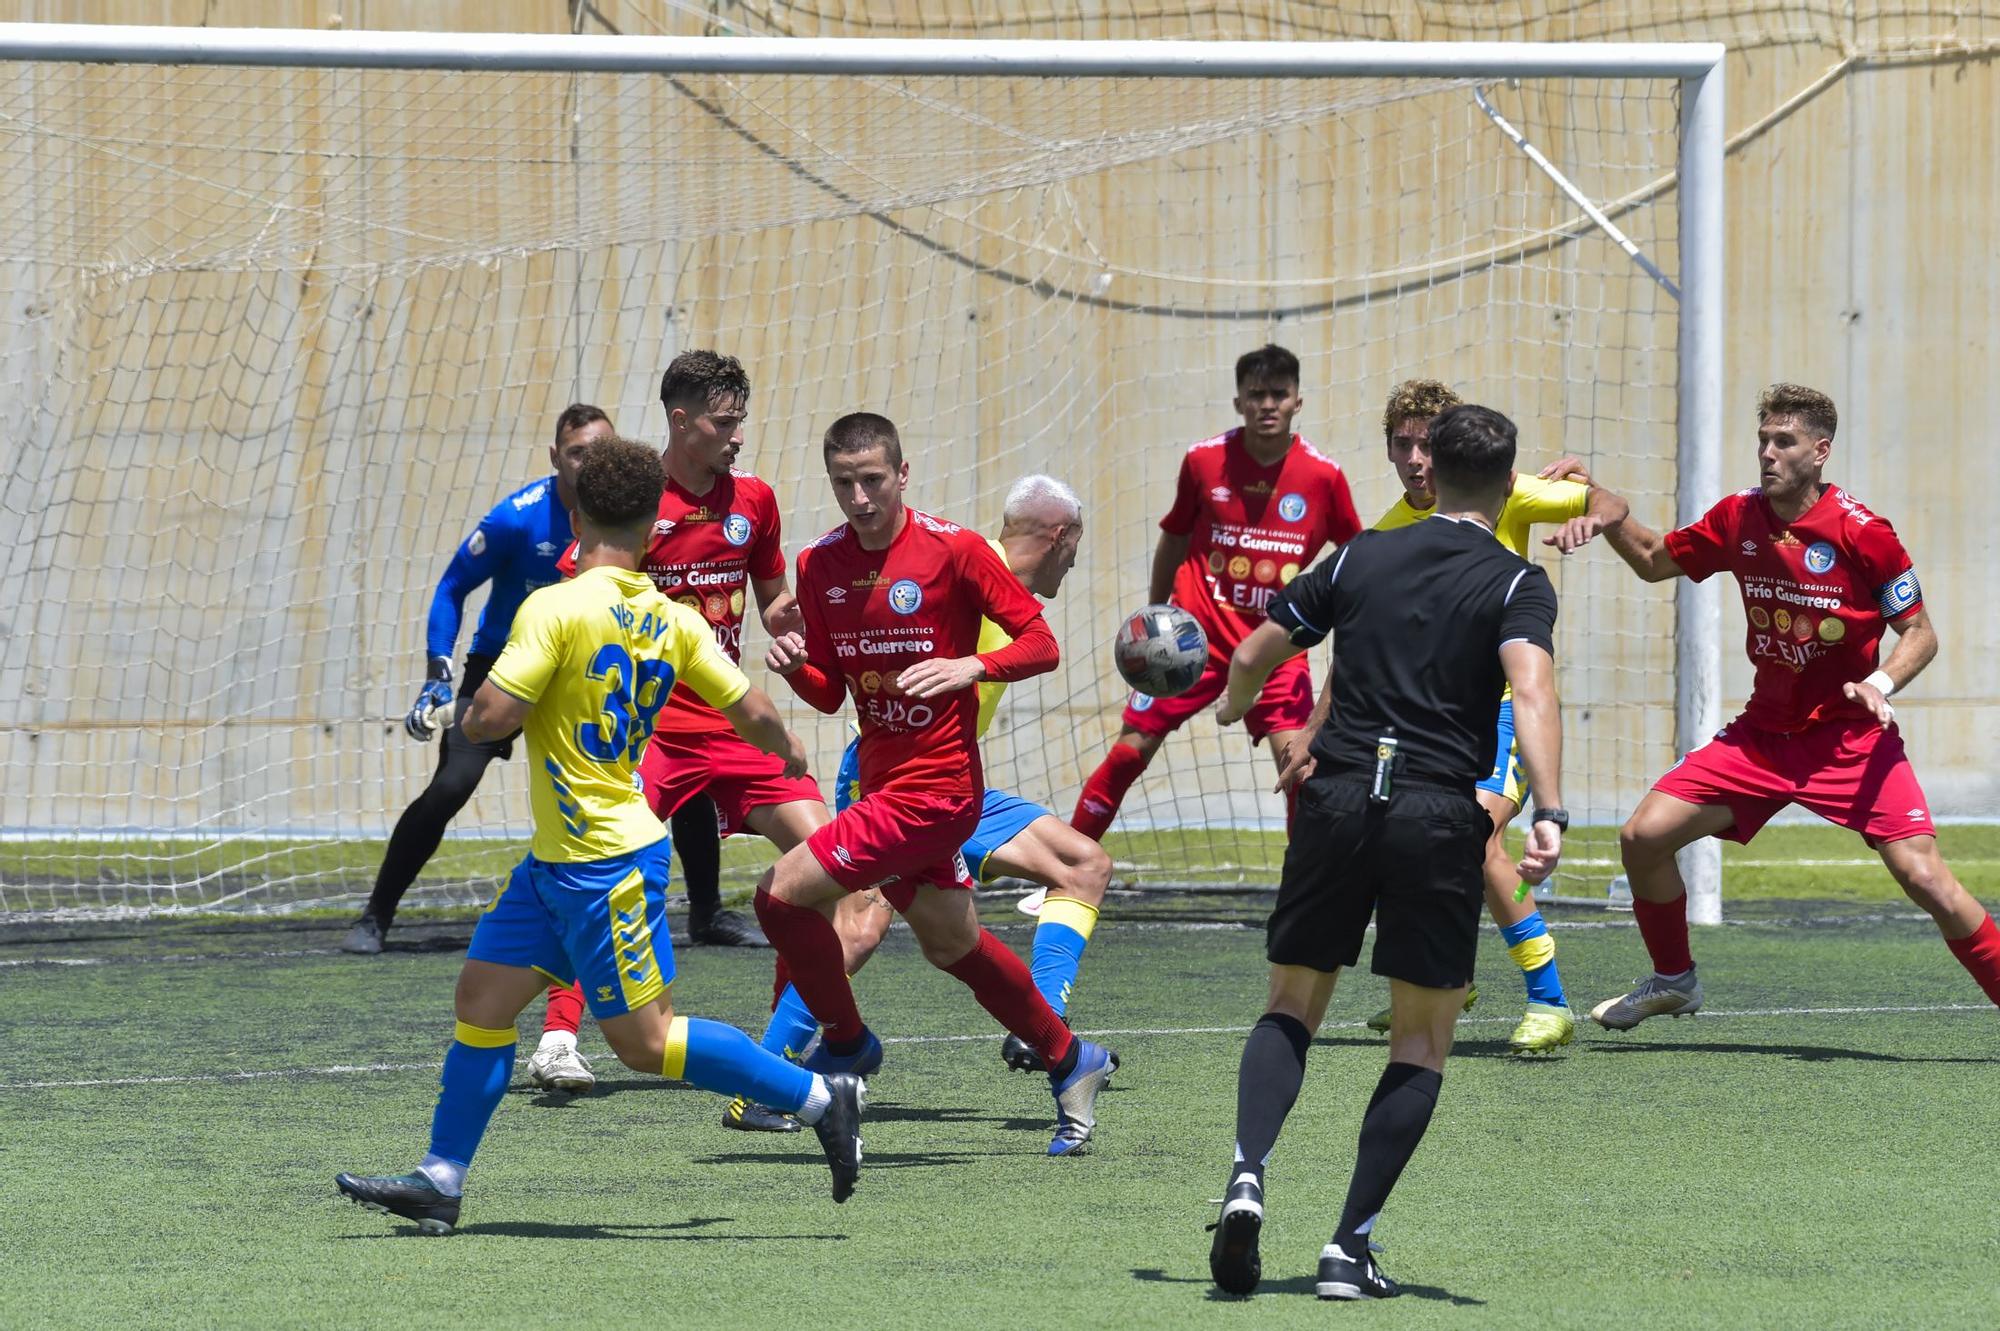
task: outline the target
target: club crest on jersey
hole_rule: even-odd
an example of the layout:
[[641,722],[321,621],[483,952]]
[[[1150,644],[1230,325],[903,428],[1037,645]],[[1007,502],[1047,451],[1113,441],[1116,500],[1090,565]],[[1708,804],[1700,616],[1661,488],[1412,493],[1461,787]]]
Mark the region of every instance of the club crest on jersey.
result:
[[469,553],[475,557],[483,555],[487,547],[486,539],[482,528],[476,528],[467,540],[466,547]]
[[900,579],[892,585],[889,592],[889,604],[894,611],[903,615],[911,615],[921,606],[923,599],[922,589],[915,581],[908,579]]
[[1307,513],[1308,506],[1304,496],[1296,492],[1290,492],[1282,496],[1278,505],[1279,516],[1285,521],[1295,523],[1301,521]]
[[1804,564],[1809,571],[1815,574],[1825,574],[1835,563],[1835,551],[1831,542],[1819,541],[1809,546],[1804,557]]
[[727,541],[734,546],[743,546],[751,539],[751,524],[748,518],[741,514],[731,513],[723,523],[723,533]]
[[1143,712],[1149,710],[1154,704],[1156,700],[1153,696],[1133,690],[1128,700],[1128,705],[1131,710],[1137,712]]

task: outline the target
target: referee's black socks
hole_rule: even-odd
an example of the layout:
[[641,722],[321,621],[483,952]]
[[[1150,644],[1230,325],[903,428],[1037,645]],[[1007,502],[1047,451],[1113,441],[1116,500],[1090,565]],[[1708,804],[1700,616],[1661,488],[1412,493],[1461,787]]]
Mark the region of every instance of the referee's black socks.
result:
[[1358,1260],[1365,1255],[1370,1229],[1427,1129],[1441,1089],[1441,1073],[1415,1064],[1390,1062],[1386,1067],[1366,1111],[1359,1136],[1357,1160],[1340,1221],[1333,1239],[1350,1257]]
[[1236,1162],[1231,1173],[1231,1182],[1245,1169],[1254,1172],[1261,1186],[1264,1167],[1302,1084],[1311,1034],[1299,1020],[1284,1013],[1268,1012],[1259,1019],[1250,1033],[1240,1062],[1236,1132]]

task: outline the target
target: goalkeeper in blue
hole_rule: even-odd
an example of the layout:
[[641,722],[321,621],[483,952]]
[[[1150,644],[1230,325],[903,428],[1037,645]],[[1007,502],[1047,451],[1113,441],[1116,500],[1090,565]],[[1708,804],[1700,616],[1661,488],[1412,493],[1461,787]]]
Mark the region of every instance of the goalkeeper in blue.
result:
[[559,415],[549,456],[553,472],[501,499],[460,544],[432,595],[426,626],[427,677],[403,724],[411,738],[427,742],[441,737],[437,766],[424,791],[408,806],[395,825],[367,905],[340,945],[345,952],[367,955],[380,954],[402,898],[437,849],[450,822],[467,804],[491,762],[511,758],[514,736],[506,733],[475,743],[453,725],[455,702],[451,666],[468,596],[482,584],[490,587],[465,659],[459,692],[465,700],[475,695],[507,639],[516,611],[533,590],[561,581],[556,562],[570,542],[576,470],[588,445],[615,432],[603,409],[578,402]]
[[749,743],[784,759],[788,776],[806,771],[806,754],[769,699],[723,654],[704,620],[660,594],[640,567],[664,485],[657,452],[614,436],[590,445],[577,473],[578,573],[573,580],[532,593],[519,609],[505,647],[459,723],[475,743],[522,731],[528,748],[534,828],[531,850],[478,921],[456,989],[456,1033],[445,1059],[428,1152],[413,1172],[392,1176],[337,1175],[338,1191],[365,1206],[413,1221],[424,1234],[451,1234],[458,1223],[466,1171],[512,1076],[518,1015],[554,980],[580,983],[608,1045],[627,1067],[779,1107],[814,1128],[832,1171],[834,1201],[845,1201],[858,1181],[863,1084],[856,1076],[814,1074],[766,1051],[733,1026],[675,1014],[670,995],[675,969],[664,912],[671,846],[633,778],[658,713],[678,680],[720,711]]

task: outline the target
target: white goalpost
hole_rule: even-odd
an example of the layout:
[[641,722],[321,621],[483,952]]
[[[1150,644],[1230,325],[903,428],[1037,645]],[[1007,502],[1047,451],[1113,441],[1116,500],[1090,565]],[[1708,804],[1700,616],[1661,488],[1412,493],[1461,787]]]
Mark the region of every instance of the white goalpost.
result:
[[[1380,43],[696,38],[247,30],[0,23],[0,409],[12,446],[0,482],[8,528],[0,595],[0,914],[293,908],[365,895],[384,836],[435,762],[396,722],[422,677],[424,606],[452,548],[494,502],[544,472],[554,417],[571,400],[601,404],[626,435],[662,438],[657,375],[678,350],[707,345],[741,356],[754,382],[746,464],[776,486],[790,553],[837,521],[813,443],[832,416],[863,406],[892,416],[911,445],[913,504],[985,528],[1016,477],[1043,470],[1069,481],[1087,506],[1083,555],[1050,616],[1065,651],[1059,672],[1011,691],[986,748],[990,779],[1067,815],[1124,702],[1107,651],[1121,613],[1137,603],[1183,447],[1230,425],[1235,355],[1274,340],[1302,358],[1305,434],[1346,469],[1365,523],[1397,492],[1382,453],[1381,402],[1400,379],[1439,378],[1521,423],[1524,471],[1573,453],[1655,524],[1692,521],[1722,494],[1723,48],[1717,44]],[[1564,881],[1597,896],[1617,869],[1615,827],[1655,775],[1721,724],[1720,586],[1643,587],[1601,546],[1556,567],[1569,805],[1590,828]],[[1274,881],[1281,820],[1264,757],[1202,718],[1166,744],[1107,843],[1131,879],[1200,885]],[[411,900],[468,901],[488,895],[527,823],[518,761],[494,766]],[[1707,840],[1684,854],[1692,921],[1721,919],[1720,847]],[[793,711],[827,776],[843,736]]]

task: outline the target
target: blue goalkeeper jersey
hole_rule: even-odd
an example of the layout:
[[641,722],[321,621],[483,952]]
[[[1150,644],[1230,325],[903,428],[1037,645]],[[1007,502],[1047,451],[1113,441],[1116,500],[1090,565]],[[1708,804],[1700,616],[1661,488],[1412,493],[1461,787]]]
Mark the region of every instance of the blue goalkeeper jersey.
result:
[[573,539],[570,515],[558,499],[554,475],[521,488],[494,506],[458,548],[433,594],[427,624],[427,649],[430,657],[453,657],[467,595],[482,583],[492,584],[470,647],[470,654],[497,656],[506,644],[516,612],[532,590],[562,581],[556,563]]

